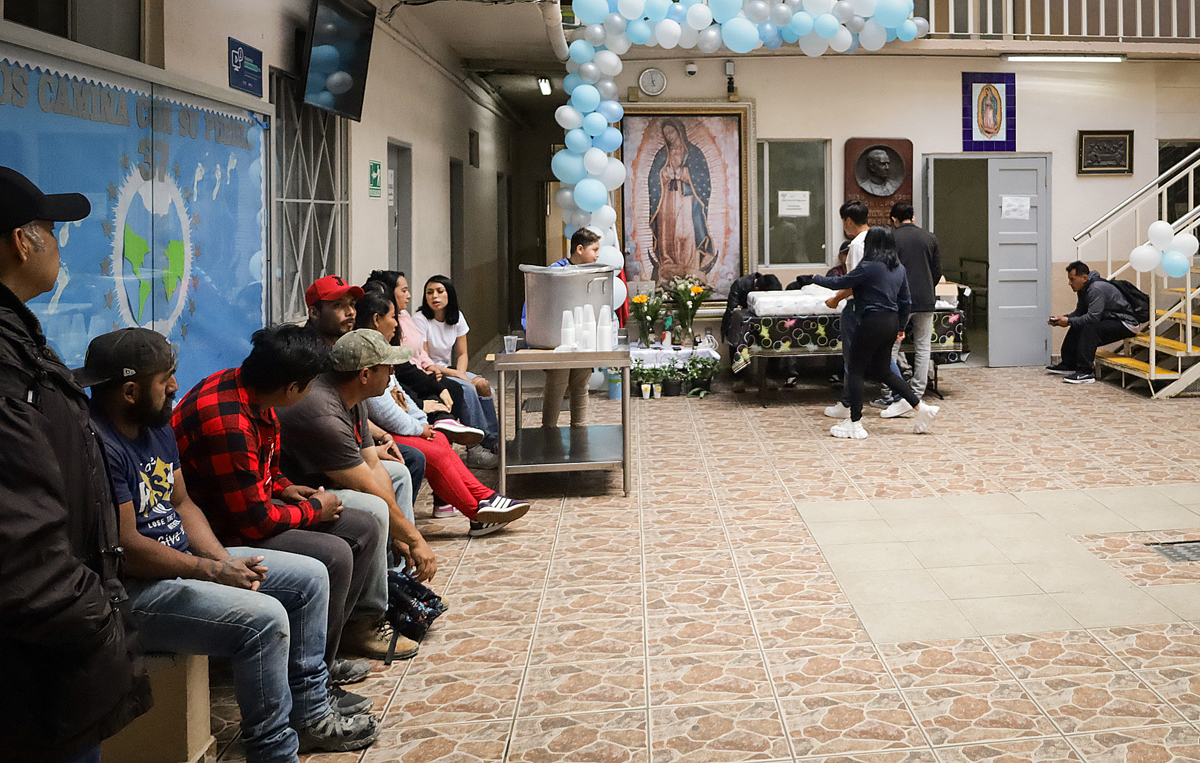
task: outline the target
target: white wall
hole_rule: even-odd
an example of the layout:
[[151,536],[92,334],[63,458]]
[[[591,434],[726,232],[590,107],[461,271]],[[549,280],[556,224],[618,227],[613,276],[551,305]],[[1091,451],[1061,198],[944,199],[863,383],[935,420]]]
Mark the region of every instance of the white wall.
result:
[[[361,283],[373,269],[388,265],[388,232],[387,199],[368,197],[368,161],[378,160],[386,167],[389,139],[413,147],[413,280],[415,293],[430,274],[450,272],[449,158],[463,160],[466,176],[466,273],[457,285],[472,326],[473,350],[499,331],[496,174],[509,172],[510,126],[492,97],[467,78],[454,54],[434,32],[399,10],[394,28],[376,22],[362,120],[350,126],[351,246],[349,279]],[[221,87],[227,87],[227,40],[228,36],[262,49],[264,66],[295,72],[295,30],[307,25],[310,0],[190,0],[164,3],[164,68]],[[480,168],[468,164],[468,129],[480,133]],[[263,110],[272,108],[264,97]]]

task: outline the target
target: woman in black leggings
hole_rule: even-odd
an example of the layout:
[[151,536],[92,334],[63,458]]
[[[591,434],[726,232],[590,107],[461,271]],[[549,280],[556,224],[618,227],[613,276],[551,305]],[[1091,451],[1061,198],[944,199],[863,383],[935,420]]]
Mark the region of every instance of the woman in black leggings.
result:
[[894,238],[890,229],[876,226],[868,230],[864,243],[864,258],[855,269],[843,276],[809,276],[802,279],[833,290],[853,289],[855,310],[860,314],[860,322],[851,344],[848,365],[851,418],[831,427],[830,434],[839,438],[864,439],[868,434],[861,424],[864,378],[882,382],[906,400],[915,410],[913,433],[924,433],[940,408],[921,401],[902,378],[893,372],[891,366],[891,349],[897,338],[903,339],[902,329],[907,323],[910,311],[910,301],[905,270],[899,261]]

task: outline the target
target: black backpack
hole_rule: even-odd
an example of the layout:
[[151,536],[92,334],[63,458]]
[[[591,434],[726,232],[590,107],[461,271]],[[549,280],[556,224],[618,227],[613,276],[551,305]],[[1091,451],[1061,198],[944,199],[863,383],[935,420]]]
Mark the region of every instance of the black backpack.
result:
[[1108,282],[1118,289],[1130,306],[1132,314],[1138,322],[1143,323],[1150,321],[1149,296],[1130,281],[1118,279],[1112,279]]
[[394,659],[397,637],[401,635],[419,643],[427,632],[434,619],[446,611],[447,606],[437,594],[408,575],[391,568],[388,572],[388,589],[389,601],[386,616],[393,628],[393,637],[384,661],[385,665],[390,665]]

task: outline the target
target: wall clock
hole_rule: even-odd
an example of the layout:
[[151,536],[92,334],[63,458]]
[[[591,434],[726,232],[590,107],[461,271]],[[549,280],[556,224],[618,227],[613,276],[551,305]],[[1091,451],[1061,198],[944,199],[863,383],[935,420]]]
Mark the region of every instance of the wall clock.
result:
[[649,96],[657,96],[662,94],[665,90],[667,83],[666,76],[660,69],[654,68],[647,68],[640,75],[638,81],[639,86],[642,91]]

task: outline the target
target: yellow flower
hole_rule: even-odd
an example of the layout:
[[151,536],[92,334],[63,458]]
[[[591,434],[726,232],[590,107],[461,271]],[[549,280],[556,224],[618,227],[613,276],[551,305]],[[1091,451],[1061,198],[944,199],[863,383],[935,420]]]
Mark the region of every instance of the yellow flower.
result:
[[700,286],[692,286],[690,290],[692,294],[699,294],[703,292],[704,288]]
[[644,304],[648,302],[648,296],[644,294],[639,294],[641,295],[636,295],[633,299],[633,303]]

